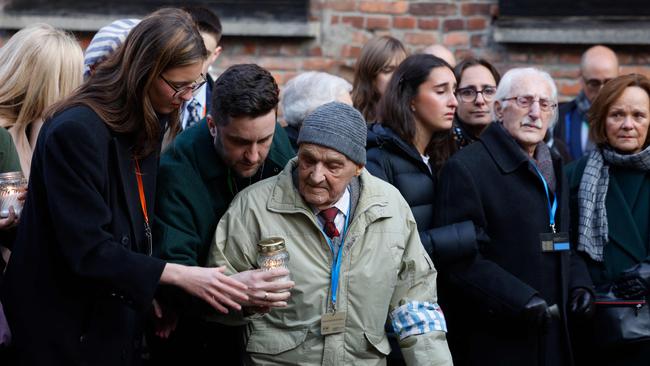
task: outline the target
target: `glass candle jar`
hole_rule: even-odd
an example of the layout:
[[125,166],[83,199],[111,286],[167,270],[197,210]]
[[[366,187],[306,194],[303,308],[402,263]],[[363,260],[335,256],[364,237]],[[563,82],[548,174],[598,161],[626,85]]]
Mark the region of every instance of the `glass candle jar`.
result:
[[[260,269],[269,270],[277,268],[284,268],[288,270],[289,255],[285,245],[284,239],[278,237],[263,239],[262,241],[258,242],[257,247],[258,252],[257,263]],[[276,278],[275,281],[290,281],[290,275]]]
[[27,181],[20,170],[15,172],[0,173],[0,217],[5,218],[9,216],[9,207],[13,206],[15,214],[19,217],[23,205],[23,201],[19,201],[18,196],[26,189]]

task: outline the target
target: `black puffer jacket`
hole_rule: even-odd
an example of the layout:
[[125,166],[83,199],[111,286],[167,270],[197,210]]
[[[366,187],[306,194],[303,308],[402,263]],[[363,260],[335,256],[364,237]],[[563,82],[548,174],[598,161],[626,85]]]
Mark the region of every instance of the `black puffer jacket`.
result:
[[367,146],[367,169],[373,175],[390,183],[398,189],[404,197],[409,205],[416,220],[421,239],[427,252],[431,254],[432,246],[430,236],[425,232],[433,228],[433,221],[435,176],[429,169],[414,146],[404,141],[389,128],[378,124],[373,124],[369,126]]
[[390,183],[399,190],[409,205],[416,221],[423,246],[438,266],[453,262],[459,258],[476,255],[477,250],[476,239],[478,235],[472,222],[468,221],[452,224],[437,228],[433,228],[434,203],[434,189],[436,182],[436,174],[429,169],[414,146],[404,141],[389,128],[378,124],[371,124],[368,131],[367,150],[367,163],[366,167],[371,174]]

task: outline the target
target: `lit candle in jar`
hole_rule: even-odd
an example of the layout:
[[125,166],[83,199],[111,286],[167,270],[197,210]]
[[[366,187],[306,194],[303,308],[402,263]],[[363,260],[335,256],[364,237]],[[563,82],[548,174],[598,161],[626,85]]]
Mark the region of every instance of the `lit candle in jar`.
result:
[[[269,270],[277,268],[286,268],[288,271],[289,254],[286,249],[284,239],[276,237],[262,240],[257,245],[258,254],[257,261],[260,268],[264,270]],[[290,281],[290,275],[276,278],[275,281]]]
[[5,218],[9,216],[9,207],[13,206],[16,216],[19,216],[23,206],[23,202],[17,199],[23,193],[27,184],[27,180],[23,176],[21,170],[16,172],[0,173],[0,217]]

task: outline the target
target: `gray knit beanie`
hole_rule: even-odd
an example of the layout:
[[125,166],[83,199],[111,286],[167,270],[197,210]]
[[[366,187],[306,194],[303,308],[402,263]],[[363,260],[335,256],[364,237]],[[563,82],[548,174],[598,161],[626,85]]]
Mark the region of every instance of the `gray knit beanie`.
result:
[[319,107],[306,117],[300,130],[297,142],[298,146],[302,143],[310,143],[320,145],[338,151],[356,163],[366,165],[366,153],[367,127],[363,117],[360,112],[353,107],[341,102],[330,102]]

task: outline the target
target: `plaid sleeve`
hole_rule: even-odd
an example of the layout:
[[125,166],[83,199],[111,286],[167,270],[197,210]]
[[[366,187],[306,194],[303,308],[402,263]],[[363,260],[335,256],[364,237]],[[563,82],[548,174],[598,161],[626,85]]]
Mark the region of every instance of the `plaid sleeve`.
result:
[[412,335],[417,335],[427,333],[434,331],[440,331],[447,332],[446,322],[442,310],[437,303],[417,301],[412,301],[394,309],[390,314],[391,322],[394,330],[399,336],[400,340]]

